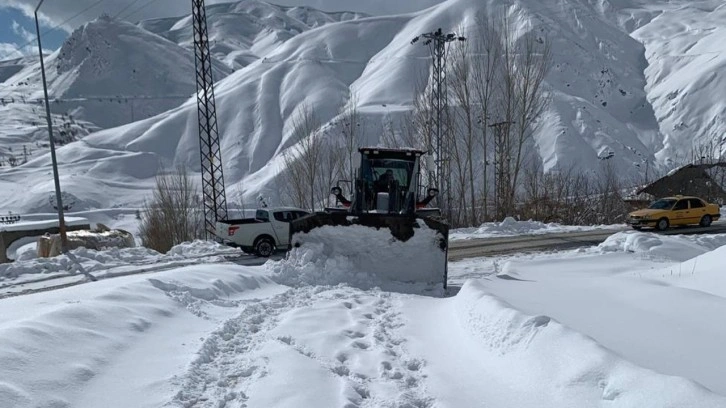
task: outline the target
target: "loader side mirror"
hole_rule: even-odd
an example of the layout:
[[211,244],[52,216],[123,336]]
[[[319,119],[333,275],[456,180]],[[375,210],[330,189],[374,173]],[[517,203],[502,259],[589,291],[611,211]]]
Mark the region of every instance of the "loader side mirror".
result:
[[428,196],[434,198],[432,197],[436,197],[439,193],[439,190],[436,188],[429,188],[427,192]]
[[435,164],[434,157],[431,155],[426,155],[424,160],[427,168],[426,171],[431,172],[433,172],[435,168]]
[[342,190],[340,187],[336,186],[331,188],[331,194],[335,196],[341,195],[342,194]]

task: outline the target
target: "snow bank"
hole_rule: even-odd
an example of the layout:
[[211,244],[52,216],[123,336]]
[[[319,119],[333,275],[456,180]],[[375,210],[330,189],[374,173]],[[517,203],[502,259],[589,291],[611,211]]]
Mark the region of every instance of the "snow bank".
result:
[[495,222],[483,223],[477,228],[463,228],[452,230],[450,237],[451,240],[459,240],[505,236],[507,236],[558,233],[580,231],[586,231],[602,229],[623,229],[622,225],[577,226],[563,225],[555,223],[544,223],[537,221],[530,220],[526,221],[518,221],[511,217],[507,217],[501,222]]
[[235,314],[244,298],[260,288],[274,289],[277,285],[252,269],[234,265],[210,265],[181,268],[155,274],[153,280],[140,276],[127,277],[35,296],[24,296],[3,301],[0,319],[0,406],[17,408],[44,407],[98,407],[102,406],[157,407],[166,405],[168,394],[155,388],[190,361],[202,338],[219,323],[215,316],[225,319]]
[[726,259],[726,246],[721,246],[712,251],[703,254],[678,264],[656,270],[646,274],[647,277],[654,278],[673,286],[681,287],[717,296],[722,298],[726,298],[726,268],[724,265],[724,259]]
[[[521,313],[489,295],[481,282],[468,281],[454,299],[454,315],[467,337],[475,343],[478,350],[468,350],[473,353],[480,352],[487,363],[489,371],[502,373],[505,378],[517,379],[514,387],[523,387],[532,395],[542,397],[537,406],[546,407],[577,407],[616,406],[620,408],[665,407],[726,407],[726,398],[714,394],[688,379],[659,374],[627,362],[589,338],[566,327],[546,316],[532,316]],[[463,338],[456,341],[467,344]]]
[[69,251],[76,261],[65,255],[49,258],[20,259],[15,262],[6,264],[0,264],[0,281],[15,279],[22,275],[52,275],[63,274],[76,271],[79,265],[87,272],[99,271],[121,266],[134,265],[143,265],[188,259],[207,255],[212,256],[226,253],[239,254],[238,250],[212,242],[196,240],[198,241],[183,243],[174,247],[165,255],[145,247],[123,248],[112,248],[104,250],[95,250],[84,248],[79,248]]
[[606,239],[603,243],[594,248],[595,252],[603,253],[620,252],[628,252],[648,255],[654,258],[675,261],[684,261],[706,253],[726,244],[726,234],[717,234],[686,236],[682,235],[672,235],[672,236],[650,233],[628,231],[614,234]]
[[298,239],[303,244],[298,248],[293,248],[283,260],[269,264],[277,282],[290,286],[313,285],[336,285],[340,283],[346,283],[359,288],[388,287],[392,284],[407,282],[440,285],[443,279],[446,260],[443,251],[438,247],[440,234],[422,223],[421,228],[416,229],[413,237],[405,242],[399,241],[392,237],[388,229],[378,229],[357,225],[342,227],[325,226],[300,235]]

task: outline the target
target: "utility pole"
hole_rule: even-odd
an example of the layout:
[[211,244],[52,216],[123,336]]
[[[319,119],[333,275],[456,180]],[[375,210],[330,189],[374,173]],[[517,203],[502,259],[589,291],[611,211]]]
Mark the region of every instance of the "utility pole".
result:
[[218,129],[215,104],[212,59],[210,53],[205,4],[203,0],[192,0],[192,16],[193,24],[197,94],[201,165],[203,202],[204,207],[206,235],[208,239],[214,236],[216,231],[216,221],[227,219],[227,207]]
[[44,98],[51,156],[54,180],[55,192],[57,206],[59,225],[59,231],[61,242],[61,252],[65,253],[68,247],[67,242],[66,227],[64,218],[64,214],[58,170],[52,127],[52,120],[49,105],[48,92],[44,65],[44,61],[38,17],[38,11],[45,0],[41,0],[34,11],[36,30],[38,48],[44,93]]
[[433,145],[428,148],[434,152],[435,164],[435,182],[440,194],[437,198],[439,208],[443,207],[441,200],[442,195],[446,194],[446,205],[445,212],[451,211],[450,177],[448,169],[449,151],[450,135],[448,109],[448,94],[446,72],[446,56],[447,44],[454,41],[466,41],[465,37],[452,33],[444,34],[440,28],[433,32],[423,34],[414,38],[410,44],[415,44],[423,36],[423,45],[428,46],[431,54],[433,67],[432,71],[433,83],[430,104],[433,110],[433,125],[435,133]]

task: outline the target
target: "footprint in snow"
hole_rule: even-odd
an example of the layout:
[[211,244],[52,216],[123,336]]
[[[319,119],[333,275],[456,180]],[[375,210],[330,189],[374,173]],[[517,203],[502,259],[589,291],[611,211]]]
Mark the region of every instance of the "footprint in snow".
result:
[[365,334],[362,333],[358,331],[346,330],[344,332],[347,337],[355,339],[365,337]]

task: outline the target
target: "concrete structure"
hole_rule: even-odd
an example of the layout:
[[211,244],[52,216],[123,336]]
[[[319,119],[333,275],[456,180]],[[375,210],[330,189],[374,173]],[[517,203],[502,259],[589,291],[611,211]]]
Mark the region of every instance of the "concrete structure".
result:
[[[58,220],[47,222],[36,222],[20,223],[4,225],[0,225],[0,263],[6,263],[11,261],[7,256],[7,249],[16,241],[22,238],[29,237],[36,237],[41,236],[47,233],[54,234],[59,234],[59,229],[57,225]],[[69,219],[66,227],[67,231],[90,230],[90,225],[87,220],[80,218],[78,219]]]

